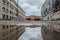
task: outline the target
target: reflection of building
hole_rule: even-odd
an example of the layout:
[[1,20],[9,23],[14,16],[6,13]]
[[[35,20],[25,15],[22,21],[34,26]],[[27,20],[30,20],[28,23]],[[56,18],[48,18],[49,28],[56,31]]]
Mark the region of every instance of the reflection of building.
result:
[[[24,20],[25,13],[24,15],[25,12],[21,9],[22,8],[18,6],[18,14],[17,11],[17,3],[13,0],[0,0],[0,21],[4,21],[2,20],[6,21],[4,20],[9,21],[14,21],[18,22],[17,19],[22,22],[22,20]],[[6,25],[2,24],[4,25],[0,25],[0,40],[17,40],[17,39],[24,31],[25,27],[24,26],[20,26],[10,25]],[[20,19],[19,20],[19,18],[20,18]]]
[[39,21],[43,18],[41,16],[37,16],[31,15],[33,16],[26,16],[25,19],[29,21]]
[[21,35],[24,31],[25,29],[25,27],[12,25],[0,25],[0,40],[17,40]]
[[[58,21],[59,20],[60,21],[60,0],[48,0],[48,1],[46,0],[45,3],[43,4],[41,13],[43,14],[42,16],[43,16],[43,20],[50,20],[51,21],[52,20],[52,21],[55,20]],[[41,29],[43,40],[60,40],[60,32],[54,30],[56,30],[56,27],[58,29],[60,26],[59,27],[57,26],[60,23],[56,24],[55,23],[51,25],[48,25],[49,26],[43,27]],[[46,27],[49,27],[49,28],[46,28]],[[50,30],[50,29],[53,29],[53,30]],[[52,28],[50,28],[51,26]],[[49,8],[49,7],[51,7]],[[51,1],[51,2],[50,1]],[[52,4],[52,5],[51,5]],[[51,9],[50,8],[51,8]],[[48,9],[49,9],[49,10]]]

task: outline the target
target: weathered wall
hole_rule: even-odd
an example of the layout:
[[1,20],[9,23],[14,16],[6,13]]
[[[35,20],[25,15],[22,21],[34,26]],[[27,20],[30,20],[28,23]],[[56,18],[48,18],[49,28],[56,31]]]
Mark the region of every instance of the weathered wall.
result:
[[41,28],[41,32],[43,39],[44,40],[60,40],[60,33],[59,32],[50,30],[44,27]]

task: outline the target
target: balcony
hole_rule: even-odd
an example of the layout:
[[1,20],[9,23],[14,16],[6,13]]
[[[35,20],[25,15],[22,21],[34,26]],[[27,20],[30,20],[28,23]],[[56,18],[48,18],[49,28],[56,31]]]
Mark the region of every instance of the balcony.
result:
[[[60,19],[60,11],[59,11],[55,13],[50,13],[46,16],[47,20],[58,20]],[[45,19],[45,18],[44,17],[44,19]],[[48,19],[48,18],[49,18],[50,19]]]
[[60,11],[59,11],[55,13],[54,14],[53,19],[58,20],[56,19],[60,19]]

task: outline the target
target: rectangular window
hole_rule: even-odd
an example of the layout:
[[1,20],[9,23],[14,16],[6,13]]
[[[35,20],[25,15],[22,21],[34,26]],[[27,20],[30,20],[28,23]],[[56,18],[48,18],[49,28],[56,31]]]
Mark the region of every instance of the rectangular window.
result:
[[10,14],[12,14],[12,11],[10,11]]
[[6,30],[8,27],[8,25],[6,25]]
[[5,7],[2,7],[3,12],[5,12]]
[[12,2],[14,2],[14,0],[9,0]]
[[2,29],[5,29],[5,25],[2,25]]
[[2,14],[2,19],[5,19],[5,14]]
[[8,15],[6,15],[6,19],[8,19]]
[[6,5],[6,1],[8,0],[2,0],[4,5]]
[[8,8],[10,4],[7,0],[7,6]]
[[8,9],[6,9],[6,13],[8,13]]
[[11,21],[11,17],[10,15],[10,19]]

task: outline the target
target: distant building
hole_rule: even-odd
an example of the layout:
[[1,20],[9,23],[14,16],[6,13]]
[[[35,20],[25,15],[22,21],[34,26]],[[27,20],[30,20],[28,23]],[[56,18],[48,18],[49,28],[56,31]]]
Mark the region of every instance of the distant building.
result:
[[[0,21],[11,21],[22,22],[23,21],[25,16],[25,12],[21,9],[22,8],[18,6],[18,14],[17,11],[17,3],[13,0],[0,0]],[[18,40],[19,36],[25,31],[25,27],[23,26],[18,26],[11,24],[13,25],[8,25],[9,23],[7,25],[3,24],[2,26],[0,23],[0,40]]]
[[30,16],[25,16],[25,19],[29,21],[38,21],[42,20],[42,17],[40,16],[36,16],[32,15]]

